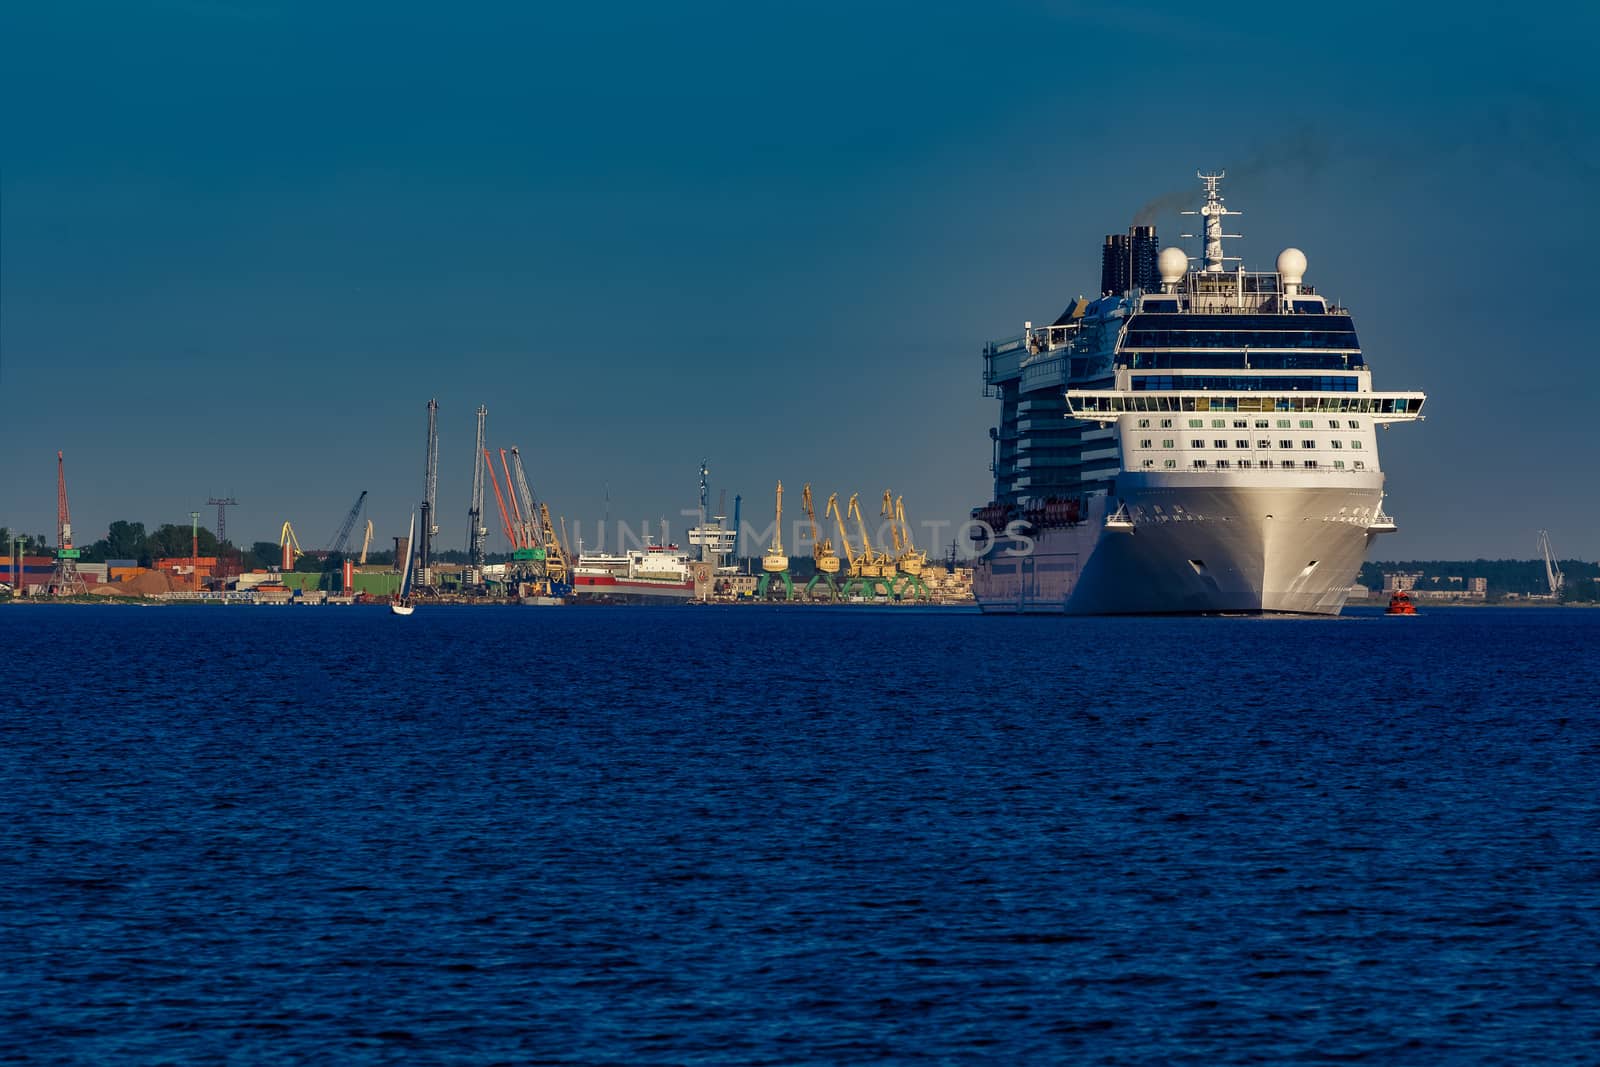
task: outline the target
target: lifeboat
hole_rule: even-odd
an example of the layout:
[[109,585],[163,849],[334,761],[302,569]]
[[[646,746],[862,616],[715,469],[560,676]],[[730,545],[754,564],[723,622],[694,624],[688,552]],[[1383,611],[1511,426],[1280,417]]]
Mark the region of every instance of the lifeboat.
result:
[[1404,590],[1396,590],[1391,597],[1385,614],[1391,616],[1415,616],[1417,612],[1415,605]]

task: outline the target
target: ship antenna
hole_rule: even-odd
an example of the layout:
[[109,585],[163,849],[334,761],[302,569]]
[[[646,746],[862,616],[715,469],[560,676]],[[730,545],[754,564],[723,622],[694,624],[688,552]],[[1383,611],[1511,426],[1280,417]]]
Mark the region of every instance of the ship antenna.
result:
[[1217,183],[1227,175],[1225,170],[1214,174],[1208,174],[1197,171],[1197,177],[1205,183],[1206,201],[1199,210],[1181,212],[1186,215],[1200,215],[1204,220],[1204,246],[1205,272],[1215,273],[1223,271],[1227,260],[1237,261],[1239,257],[1224,256],[1223,238],[1235,239],[1242,235],[1223,233],[1223,217],[1243,214],[1225,207]]

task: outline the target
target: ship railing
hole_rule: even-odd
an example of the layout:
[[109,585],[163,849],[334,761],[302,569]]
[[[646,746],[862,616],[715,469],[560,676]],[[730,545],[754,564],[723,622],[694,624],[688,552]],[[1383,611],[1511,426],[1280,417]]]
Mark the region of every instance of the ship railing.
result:
[[1128,414],[1183,412],[1363,414],[1380,423],[1420,420],[1426,394],[1419,391],[1356,393],[1332,392],[1307,392],[1279,393],[1263,391],[1208,393],[1179,391],[1069,390],[1065,394],[1071,417],[1085,421],[1114,422]]
[[1341,468],[1320,464],[1316,467],[1309,468],[1298,465],[1287,469],[1266,460],[1247,467],[1235,463],[1227,467],[1217,467],[1212,460],[1208,467],[1196,468],[1191,465],[1172,467],[1122,467],[1122,474],[1158,474],[1167,476],[1186,475],[1204,476],[1241,474],[1255,476],[1267,474],[1276,475],[1290,475],[1298,477],[1365,475],[1382,473],[1377,463],[1360,468],[1347,467]]
[[1126,504],[1122,503],[1115,512],[1106,519],[1105,526],[1109,531],[1132,533],[1135,529],[1135,524]]

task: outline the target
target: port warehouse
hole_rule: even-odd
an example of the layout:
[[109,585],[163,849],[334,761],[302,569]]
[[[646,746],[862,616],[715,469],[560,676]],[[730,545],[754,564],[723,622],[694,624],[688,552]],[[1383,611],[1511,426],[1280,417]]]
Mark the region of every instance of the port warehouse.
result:
[[[187,589],[195,569],[203,582],[212,577],[217,565],[216,557],[201,557],[193,561],[188,558],[154,560],[151,567],[140,567],[134,560],[110,560],[103,563],[77,563],[77,570],[88,585],[114,587],[132,582],[146,574],[158,573]],[[315,590],[331,581],[336,588],[343,583],[339,572],[290,572],[279,575],[260,570],[230,577],[225,583],[244,590],[276,580],[292,589]],[[13,560],[0,560],[0,582],[31,593],[42,592],[54,574],[56,562],[51,556],[25,556],[22,561],[19,574],[13,574]],[[388,597],[398,589],[400,574],[386,567],[356,570],[350,592]]]

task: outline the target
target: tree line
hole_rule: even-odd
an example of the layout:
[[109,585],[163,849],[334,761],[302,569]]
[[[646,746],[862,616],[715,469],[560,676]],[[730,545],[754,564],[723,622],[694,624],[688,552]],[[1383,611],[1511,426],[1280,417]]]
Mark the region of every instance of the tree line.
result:
[[[158,558],[187,558],[196,550],[192,525],[168,523],[149,531],[143,522],[120,520],[110,523],[105,536],[86,544],[77,544],[82,562],[103,563],[112,560],[132,560],[138,566],[151,567]],[[257,541],[246,547],[218,541],[214,533],[203,526],[198,529],[198,556],[223,558],[240,570],[267,569],[281,565],[281,548],[277,542]],[[339,570],[346,558],[358,558],[359,552],[322,554],[309,551],[295,560],[294,571],[312,573]],[[54,557],[56,550],[54,539],[43,534],[20,535],[22,555]],[[434,551],[434,562],[467,564],[469,555],[463,550]],[[395,562],[393,549],[368,552],[367,565],[392,566]],[[0,553],[10,555],[12,533],[5,527],[0,527]],[[490,553],[485,562],[505,562],[511,557],[507,553]]]

